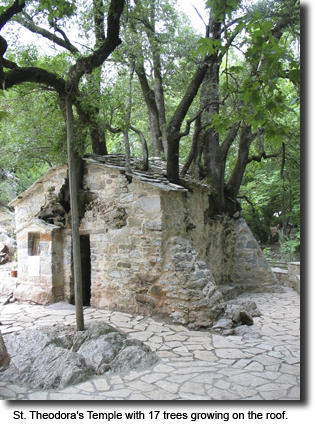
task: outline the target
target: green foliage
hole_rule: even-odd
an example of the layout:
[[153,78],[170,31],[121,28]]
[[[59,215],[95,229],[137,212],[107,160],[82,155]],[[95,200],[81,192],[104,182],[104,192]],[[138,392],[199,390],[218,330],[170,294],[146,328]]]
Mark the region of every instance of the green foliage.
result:
[[[142,58],[150,87],[154,89],[153,57],[159,56],[167,121],[174,113],[198,65],[204,57],[214,55],[221,56],[219,99],[224,99],[217,114],[207,123],[215,129],[223,141],[234,122],[251,125],[252,131],[262,136],[251,145],[250,156],[264,151],[277,157],[248,164],[241,189],[243,213],[257,238],[263,242],[267,240],[270,227],[280,223],[282,188],[280,147],[286,143],[286,160],[284,170],[284,193],[286,208],[285,216],[294,226],[299,223],[300,204],[299,185],[299,58],[294,45],[299,30],[288,25],[279,38],[274,31],[279,21],[293,13],[290,0],[262,1],[249,6],[238,0],[210,0],[205,3],[211,10],[211,16],[221,22],[221,38],[217,40],[197,36],[187,21],[175,11],[176,0],[145,0],[141,2],[128,2],[121,30],[122,44],[111,57],[115,64],[108,64],[82,79],[80,86],[80,106],[87,112],[95,111],[95,122],[105,133],[109,152],[125,152],[122,133],[114,134],[108,131],[107,124],[117,129],[125,129],[128,98],[129,64]],[[24,190],[52,165],[66,160],[66,131],[64,121],[56,95],[35,85],[27,84],[16,88],[6,95],[0,89],[0,140],[2,151],[0,166],[15,172],[19,179],[17,191]],[[27,10],[38,24],[48,28],[57,23],[65,32],[74,25],[82,56],[94,48],[93,20],[93,2],[52,0],[27,1]],[[58,47],[45,51],[30,42],[20,46],[11,43],[6,58],[17,63],[22,67],[37,66],[46,69],[66,78],[69,67],[77,58]],[[153,154],[148,114],[137,77],[132,81],[132,102],[131,123],[143,132],[149,144],[149,155]],[[78,150],[82,153],[91,151],[88,128],[74,116]],[[225,179],[230,176],[237,159],[239,138],[235,139],[227,154]],[[193,124],[189,135],[180,140],[180,160],[185,161],[191,147]],[[138,136],[130,130],[129,135],[132,155],[142,156],[142,149]],[[200,108],[200,100],[197,96],[187,118],[193,117]],[[154,34],[147,30],[155,25]],[[104,2],[105,13],[109,2]]]
[[[27,189],[31,184],[45,173],[50,166],[66,161],[66,136],[65,125],[61,116],[61,112],[58,106],[56,95],[53,93],[40,91],[35,85],[24,85],[8,92],[6,97],[0,102],[0,109],[5,109],[7,115],[7,119],[3,120],[1,124],[0,142],[2,149],[2,154],[0,160],[0,166],[9,171],[13,171],[17,179],[15,192],[19,193]],[[5,190],[4,193],[10,193]]]
[[267,259],[271,259],[271,248],[269,247],[265,247],[263,250],[264,255]]
[[50,20],[55,18],[59,19],[72,16],[75,13],[76,9],[76,2],[74,1],[60,0],[40,0],[38,6],[38,10],[41,11],[48,11],[48,19]]
[[[0,127],[1,125],[1,121],[7,117],[8,117],[8,113],[5,111],[0,109]],[[0,91],[0,97],[5,97],[5,95],[3,91]]]
[[292,235],[286,236],[284,233],[282,229],[281,228],[278,232],[279,235],[280,249],[281,256],[283,261],[288,262],[294,261],[295,259],[296,251],[297,253],[300,249],[300,229],[295,236],[295,237],[290,236]]
[[216,19],[220,19],[223,21],[226,14],[229,18],[231,18],[233,13],[237,10],[240,5],[241,1],[239,0],[207,0],[206,5],[206,7],[210,8],[214,12],[215,16]]

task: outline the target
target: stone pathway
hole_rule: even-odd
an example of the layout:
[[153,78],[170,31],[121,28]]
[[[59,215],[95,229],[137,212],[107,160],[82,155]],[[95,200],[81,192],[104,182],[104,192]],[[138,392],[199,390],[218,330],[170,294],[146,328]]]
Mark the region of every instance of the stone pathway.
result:
[[[85,322],[98,320],[107,322],[148,345],[160,357],[160,362],[149,369],[119,374],[115,373],[98,376],[83,383],[60,390],[34,390],[18,384],[10,384],[0,381],[0,399],[5,400],[240,400],[300,400],[300,333],[299,329],[300,307],[300,297],[292,288],[284,288],[284,293],[244,294],[239,298],[254,300],[263,316],[254,319],[253,329],[260,333],[260,338],[247,340],[240,336],[223,337],[209,332],[191,331],[180,325],[168,325],[152,319],[113,311],[99,310],[89,307],[85,309]],[[64,303],[42,306],[16,302],[0,307],[1,334],[19,331],[32,326],[43,326],[63,323],[75,324],[75,315],[74,306]],[[5,298],[0,298],[1,303]]]

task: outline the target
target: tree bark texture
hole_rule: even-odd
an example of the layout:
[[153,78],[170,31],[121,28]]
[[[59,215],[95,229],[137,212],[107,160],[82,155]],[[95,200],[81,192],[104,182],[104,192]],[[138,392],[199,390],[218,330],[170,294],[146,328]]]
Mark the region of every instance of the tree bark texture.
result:
[[197,94],[206,72],[208,65],[206,60],[197,70],[175,112],[166,127],[166,135],[168,144],[167,167],[167,176],[170,182],[177,184],[180,184],[179,171],[179,143],[182,136],[180,129],[183,121],[193,101]]
[[234,200],[236,200],[242,181],[245,170],[247,164],[250,146],[255,137],[251,130],[251,126],[244,124],[241,130],[237,160],[230,178],[228,182],[226,192],[228,196]]
[[146,103],[148,109],[152,141],[154,153],[155,157],[160,157],[163,150],[162,137],[162,133],[160,128],[159,115],[158,107],[157,106],[154,91],[150,88],[145,71],[143,63],[143,59],[141,58],[136,65],[135,70],[139,80],[141,87],[144,99]]
[[8,21],[15,15],[21,12],[24,8],[26,3],[25,1],[15,0],[13,4],[4,11],[0,16],[0,31]]

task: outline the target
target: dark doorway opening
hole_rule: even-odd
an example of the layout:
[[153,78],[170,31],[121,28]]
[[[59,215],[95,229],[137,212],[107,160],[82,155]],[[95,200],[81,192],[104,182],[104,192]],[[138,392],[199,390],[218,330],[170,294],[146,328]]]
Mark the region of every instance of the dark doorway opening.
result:
[[90,239],[89,235],[81,235],[80,238],[81,257],[82,279],[82,286],[83,306],[90,306],[91,292],[91,266],[90,243]]

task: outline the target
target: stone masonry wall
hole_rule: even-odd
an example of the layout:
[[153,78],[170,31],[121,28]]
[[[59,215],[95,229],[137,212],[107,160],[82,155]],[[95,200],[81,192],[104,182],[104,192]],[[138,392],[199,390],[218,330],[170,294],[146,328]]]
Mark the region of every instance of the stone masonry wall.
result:
[[163,234],[163,239],[166,240],[172,236],[180,236],[190,241],[193,247],[198,250],[201,259],[206,262],[207,266],[212,273],[214,277],[216,284],[220,285],[230,281],[234,263],[235,231],[234,220],[224,216],[216,220],[209,219],[209,202],[210,190],[205,188],[201,188],[197,186],[185,193],[180,192],[176,193],[162,193],[163,221],[165,228]]
[[[39,225],[36,222],[17,233],[18,259],[18,285],[13,295],[18,299],[34,301],[40,304],[48,304],[63,299],[63,286],[61,261],[62,257],[62,246],[61,242],[60,229],[55,226],[42,223],[38,220]],[[36,233],[40,235],[40,255],[34,259],[39,262],[39,276],[31,274],[29,268],[29,260],[33,258],[29,254],[29,233]]]
[[67,166],[53,167],[44,177],[36,182],[26,191],[19,197],[13,201],[10,205],[15,207],[15,218],[17,231],[28,223],[33,221],[42,208],[47,202],[49,198],[58,197],[61,188],[64,184],[67,176]]
[[153,312],[160,314],[164,313],[172,318],[175,323],[188,324],[192,327],[198,328],[211,326],[220,316],[224,312],[222,295],[215,283],[212,273],[207,267],[206,263],[202,261],[199,254],[194,250],[189,241],[177,236],[168,239],[165,248],[165,255],[162,273],[158,280],[149,290],[146,294],[139,294],[135,297],[140,303],[149,306],[151,314]]
[[91,260],[91,305],[98,307],[119,308],[135,312],[139,307],[134,295],[147,290],[150,284],[156,281],[161,273],[162,215],[159,190],[153,187],[142,183],[135,179],[131,182],[116,169],[91,163],[88,163],[85,168],[84,181],[84,189],[89,189],[97,198],[86,207],[86,213],[81,222],[80,230],[82,234],[90,234]]
[[74,281],[72,263],[72,237],[70,232],[66,230],[61,230],[62,240],[63,251],[62,256],[62,280],[64,284],[64,300],[70,303],[74,303]]
[[231,277],[231,281],[235,283],[241,283],[246,291],[257,291],[275,290],[278,286],[278,282],[271,269],[257,242],[251,232],[243,217],[235,221],[236,240],[234,265]]

